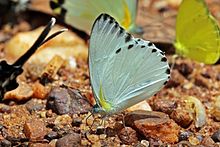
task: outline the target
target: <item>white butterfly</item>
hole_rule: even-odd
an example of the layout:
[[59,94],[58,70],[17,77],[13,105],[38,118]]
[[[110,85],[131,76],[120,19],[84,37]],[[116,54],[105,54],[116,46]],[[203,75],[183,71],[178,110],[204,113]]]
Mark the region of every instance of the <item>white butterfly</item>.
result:
[[103,115],[110,115],[123,110],[131,106],[148,98],[158,92],[166,83],[170,77],[170,69],[166,58],[161,50],[157,49],[153,43],[137,38],[135,38],[125,31],[112,17],[107,14],[101,14],[94,22],[90,38],[89,53],[89,64],[91,85],[96,102],[96,104],[93,109],[94,113],[99,113]]

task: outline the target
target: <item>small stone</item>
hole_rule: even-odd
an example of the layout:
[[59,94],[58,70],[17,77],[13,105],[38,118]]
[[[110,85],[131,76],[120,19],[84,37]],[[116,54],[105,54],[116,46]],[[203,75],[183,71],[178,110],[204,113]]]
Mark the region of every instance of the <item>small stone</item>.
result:
[[152,110],[159,111],[163,112],[169,115],[177,108],[177,103],[174,101],[162,99],[158,99],[154,100],[152,107],[154,109]]
[[46,113],[47,118],[48,117],[52,117],[53,115],[53,113],[51,109],[49,109]]
[[175,68],[174,70],[172,70],[171,74],[171,78],[168,82],[165,87],[169,88],[176,87],[183,84],[185,81],[186,80],[184,76],[179,73]]
[[76,133],[70,133],[72,134],[68,134],[61,138],[57,140],[56,145],[56,147],[70,147],[77,146],[81,146],[80,141],[81,143],[80,135]]
[[211,137],[213,140],[213,141],[218,142],[220,142],[220,129],[216,131]]
[[51,109],[58,114],[76,114],[85,113],[91,110],[92,108],[91,106],[85,97],[82,96],[79,91],[74,89],[63,87],[56,87],[51,90],[48,97],[47,108]]
[[4,104],[0,104],[0,113],[10,113],[11,111],[10,106]]
[[90,146],[92,144],[86,139],[82,139],[81,141],[81,145],[84,146]]
[[81,123],[82,125],[82,119],[78,117],[79,118],[74,118],[72,122],[72,126],[74,126],[79,127],[80,125]]
[[150,146],[149,141],[145,140],[141,140],[141,144],[145,147],[149,147]]
[[36,98],[41,99],[45,99],[49,92],[50,91],[48,87],[43,86],[42,84],[37,81],[38,82],[36,82],[32,85],[33,93],[33,97]]
[[186,61],[184,62],[185,61],[178,63],[173,67],[176,69],[180,72],[183,76],[188,77],[188,75],[189,75],[193,72],[193,68],[191,62]]
[[61,125],[67,125],[72,123],[72,118],[68,115],[67,114],[59,116],[55,119],[54,124],[58,126]]
[[127,111],[131,112],[137,110],[141,110],[152,111],[151,107],[150,106],[147,101],[143,101],[133,106],[128,108]]
[[179,141],[188,140],[189,136],[190,136],[190,132],[186,131],[182,132],[180,132],[179,137]]
[[138,110],[140,111],[129,112],[131,113],[126,114],[125,118],[125,122],[127,126],[131,126],[133,128],[138,129],[135,131],[141,132],[146,138],[150,138],[159,139],[164,142],[170,143],[174,143],[178,141],[178,136],[180,129],[180,128],[173,120],[169,119],[169,116],[161,112],[149,111],[144,111]]
[[91,134],[87,134],[87,137],[90,142],[94,143],[99,141],[99,136],[97,135]]
[[136,131],[134,130],[130,127],[126,127],[124,128],[120,131],[118,135],[123,144],[125,144],[129,145],[134,144],[138,142],[138,139]]
[[14,99],[19,101],[20,100],[26,100],[30,98],[33,94],[33,90],[32,90],[31,86],[30,86],[24,82],[19,82],[19,86],[15,89],[11,91],[6,92],[4,96],[4,100],[9,99]]
[[0,141],[0,146],[3,147],[11,147],[12,146],[11,142],[5,139],[1,140]]
[[54,131],[52,131],[48,133],[45,137],[45,139],[49,140],[50,141],[54,139],[57,139],[58,137],[58,133]]
[[220,96],[217,96],[215,99],[215,100],[212,111],[211,110],[211,114],[215,121],[220,121]]
[[196,145],[200,144],[200,140],[196,137],[194,136],[190,136],[188,140],[189,140],[189,141],[192,145]]
[[47,133],[47,129],[43,121],[42,121],[38,119],[32,119],[28,121],[24,124],[24,132],[25,136],[31,140],[42,140]]
[[189,110],[182,108],[181,109],[179,108],[177,109],[176,109],[170,114],[170,118],[171,118],[178,124],[182,127],[185,128],[189,127],[193,121],[194,120],[192,114]]
[[209,81],[210,80],[206,78],[199,74],[195,75],[195,83],[194,81],[195,85],[203,87],[210,89],[212,87],[212,83]]
[[211,137],[208,136],[204,137],[204,138],[201,143],[203,146],[208,146],[206,147],[211,146],[215,146],[215,143]]
[[44,106],[41,100],[36,99],[32,99],[28,101],[25,105],[28,111],[31,113],[34,111],[39,111],[43,109],[44,107]]
[[54,139],[49,142],[50,147],[56,147],[56,145],[57,139]]
[[102,134],[100,135],[99,136],[100,140],[102,140],[106,139],[107,135],[106,134]]

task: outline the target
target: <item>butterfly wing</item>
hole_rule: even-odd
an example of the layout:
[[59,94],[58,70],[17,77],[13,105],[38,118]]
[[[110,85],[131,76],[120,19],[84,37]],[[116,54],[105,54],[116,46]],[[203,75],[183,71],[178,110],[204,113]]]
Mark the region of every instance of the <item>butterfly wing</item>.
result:
[[220,44],[220,33],[218,25],[216,21],[211,15],[204,1],[205,0],[183,0],[183,1],[180,6],[178,13],[176,24],[176,40],[175,44],[176,50],[177,53],[191,58],[195,60],[209,64],[213,64],[214,63],[218,60],[219,56]]
[[[75,27],[88,33],[90,32],[94,19],[98,17],[101,13],[107,13],[115,17],[118,22],[127,29],[131,29],[134,24],[136,16],[136,0],[67,0],[62,4],[58,4],[59,1],[55,0],[52,0],[51,2],[53,6],[52,8],[56,8],[56,4],[61,6],[63,10],[65,10],[66,11],[65,16],[65,21],[69,24]],[[59,9],[60,10],[54,9],[56,13],[57,12],[63,12]]]
[[168,79],[170,75],[170,72],[166,57],[165,58],[164,54],[151,43],[138,38],[134,38],[122,28],[119,25],[113,18],[106,14],[101,14],[96,20],[93,27],[90,39],[89,54],[89,62],[91,83],[97,103],[109,113],[117,112],[125,109],[151,96],[157,92],[164,84]]

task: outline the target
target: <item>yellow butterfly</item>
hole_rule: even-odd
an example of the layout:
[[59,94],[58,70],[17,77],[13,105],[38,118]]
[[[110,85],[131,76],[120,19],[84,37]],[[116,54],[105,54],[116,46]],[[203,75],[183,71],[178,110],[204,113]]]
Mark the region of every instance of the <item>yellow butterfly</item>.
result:
[[140,33],[141,29],[135,25],[136,14],[137,4],[137,0],[51,0],[50,3],[51,7],[54,11],[55,14],[57,14],[61,15],[66,23],[78,29],[86,32],[89,33],[92,27],[93,21],[102,13],[107,13],[113,16],[119,23],[121,25],[127,30],[130,32],[136,32]]
[[194,60],[208,64],[212,64],[216,62],[219,58],[220,46],[220,30],[216,20],[214,18],[209,11],[206,4],[205,4],[204,0],[183,0],[179,8],[176,24],[176,37],[175,46],[177,54],[178,54],[194,59]]

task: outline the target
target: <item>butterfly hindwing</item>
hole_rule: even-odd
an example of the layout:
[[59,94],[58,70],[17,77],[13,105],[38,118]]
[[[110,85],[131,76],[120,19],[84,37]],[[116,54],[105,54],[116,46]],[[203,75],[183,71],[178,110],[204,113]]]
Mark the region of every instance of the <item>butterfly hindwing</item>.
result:
[[165,57],[163,52],[156,48],[153,43],[141,39],[135,38],[120,27],[118,23],[110,16],[106,14],[101,14],[96,20],[93,27],[90,40],[89,55],[89,62],[90,74],[91,82],[94,94],[97,102],[100,103],[101,100],[100,95],[100,88],[102,89],[102,93],[107,103],[108,103],[112,106],[109,113],[122,110],[155,94],[164,84],[168,80],[170,72],[166,57]]

